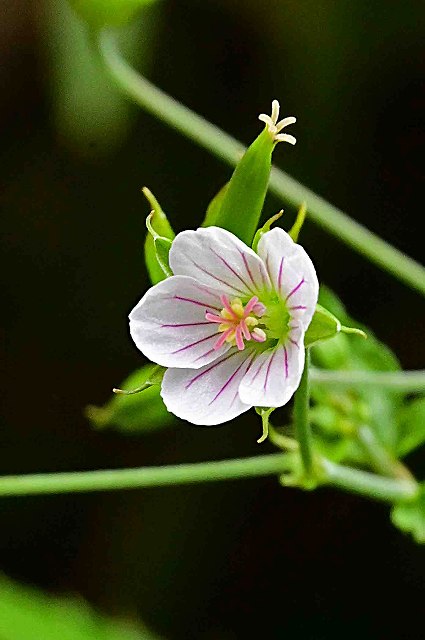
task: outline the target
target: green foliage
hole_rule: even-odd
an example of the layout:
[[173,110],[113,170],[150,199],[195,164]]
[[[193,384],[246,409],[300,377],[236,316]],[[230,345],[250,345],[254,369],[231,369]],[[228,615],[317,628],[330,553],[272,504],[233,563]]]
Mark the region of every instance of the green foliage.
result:
[[92,27],[97,29],[108,26],[119,26],[130,21],[138,10],[144,6],[157,1],[155,0],[70,0],[71,4],[80,17],[84,20]]
[[399,417],[399,440],[397,444],[397,452],[399,456],[403,457],[418,447],[425,443],[425,397],[420,397],[407,402],[405,406],[401,409]]
[[[100,64],[91,42],[87,36],[87,27],[77,16],[66,0],[44,0],[43,7],[43,20],[40,20],[40,27],[43,31],[41,41],[45,51],[50,72],[46,78],[50,85],[49,90],[50,108],[56,135],[62,145],[76,155],[95,160],[114,152],[125,140],[135,116],[134,107],[114,87],[107,72]],[[126,57],[145,72],[149,69],[152,57],[152,42],[157,28],[152,15],[145,10],[143,38],[141,37],[139,24],[132,24],[116,36],[125,51]]]
[[403,502],[395,505],[391,513],[391,518],[394,525],[406,533],[410,533],[418,544],[425,544],[425,483],[421,483],[419,494],[416,499],[408,502]]
[[2,576],[0,580],[0,636],[2,640],[154,640],[159,638],[143,628],[136,628],[131,624],[113,620],[101,616],[89,608],[87,604],[81,600],[57,598],[45,594],[38,590],[17,584]]
[[211,205],[204,226],[218,226],[228,230],[250,246],[259,223],[266,194],[271,167],[271,158],[275,143],[266,128],[256,139],[247,150],[238,164],[222,196],[218,193],[218,201]]
[[[391,454],[395,454],[399,437],[399,427],[397,416],[402,404],[402,396],[396,392],[380,388],[361,385],[345,390],[320,387],[312,382],[311,388],[313,403],[311,414],[316,444],[319,451],[332,460],[352,463],[365,464],[368,459],[357,439],[357,431],[363,425],[367,425],[374,433],[377,439]],[[315,365],[325,369],[395,371],[401,368],[393,353],[367,329],[368,340],[340,333],[329,341],[317,343],[312,349],[312,360]],[[321,287],[319,301],[346,325],[357,324],[347,313],[341,301],[327,287]]]
[[[169,222],[167,217],[156,198],[148,188],[144,187],[142,191],[148,201],[151,208],[152,215],[150,221],[153,233],[148,232],[146,236],[144,250],[146,267],[152,284],[156,284],[171,274],[168,264],[168,253],[172,243],[167,244],[167,239],[171,241],[175,238],[175,234]],[[155,233],[161,239],[159,243],[155,243]],[[159,251],[156,245],[159,244]]]
[[114,428],[123,432],[138,434],[161,429],[170,425],[173,420],[172,415],[168,413],[160,396],[160,387],[157,381],[152,379],[152,375],[157,368],[153,365],[146,365],[131,374],[122,384],[122,389],[129,390],[142,387],[149,381],[155,383],[139,393],[132,395],[114,394],[106,404],[101,407],[93,406],[86,407],[86,414],[94,427],[98,429],[109,428]]

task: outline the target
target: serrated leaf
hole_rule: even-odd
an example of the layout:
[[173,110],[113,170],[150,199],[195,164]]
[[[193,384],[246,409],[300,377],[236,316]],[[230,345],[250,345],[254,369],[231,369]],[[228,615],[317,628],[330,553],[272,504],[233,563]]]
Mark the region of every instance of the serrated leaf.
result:
[[[140,434],[168,427],[173,421],[172,415],[167,411],[160,395],[160,385],[156,384],[134,395],[113,395],[107,403],[101,407],[95,406],[86,407],[86,415],[90,420],[93,426],[98,429],[112,428],[133,434]],[[129,376],[119,387],[125,390],[131,390],[141,387],[152,378],[152,373],[157,368],[153,365],[146,365]]]

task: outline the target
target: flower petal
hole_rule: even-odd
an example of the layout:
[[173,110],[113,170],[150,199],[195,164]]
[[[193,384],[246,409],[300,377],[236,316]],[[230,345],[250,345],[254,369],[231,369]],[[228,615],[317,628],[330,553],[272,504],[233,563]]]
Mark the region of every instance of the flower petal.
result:
[[191,278],[183,276],[172,276],[152,287],[130,313],[130,333],[136,345],[148,359],[165,367],[192,368],[197,369],[221,356],[230,348],[227,343],[214,351],[214,346],[219,336],[216,324],[206,320],[205,313],[209,312],[217,314],[221,309],[220,293],[209,287],[200,284]]
[[161,395],[168,410],[177,416],[194,424],[201,425],[216,425],[230,420],[246,411],[252,406],[252,402],[244,403],[240,399],[238,391],[241,380],[250,367],[255,357],[255,351],[249,350],[239,351],[233,347],[230,351],[213,363],[205,366],[196,371],[188,369],[177,369],[171,368],[166,371],[162,382]]
[[295,318],[299,318],[305,328],[307,328],[315,311],[318,296],[319,284],[314,266],[308,255],[302,247],[294,242],[288,234],[281,228],[274,228],[262,236],[258,244],[258,253],[264,262],[276,292],[288,302],[288,309]]
[[184,275],[193,277],[202,283],[220,290],[222,294],[234,297],[250,297],[258,292],[270,287],[270,282],[263,263],[257,254],[231,233],[218,227],[199,228],[195,231],[184,231],[177,235],[172,245],[169,256],[170,267],[175,275]]
[[250,402],[253,406],[274,407],[280,407],[288,402],[298,387],[300,382],[305,360],[305,352],[303,344],[304,331],[298,328],[291,331],[285,345],[280,344],[277,348],[266,350],[257,357],[241,382],[239,389],[239,395],[242,402]]

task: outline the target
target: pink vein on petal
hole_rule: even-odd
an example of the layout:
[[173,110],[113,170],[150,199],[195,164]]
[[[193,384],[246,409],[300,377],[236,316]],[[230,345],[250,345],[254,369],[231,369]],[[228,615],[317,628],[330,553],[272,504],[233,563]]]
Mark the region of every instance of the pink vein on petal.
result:
[[171,298],[178,300],[191,303],[206,308],[210,308],[214,309],[221,312],[221,308],[219,307],[214,306],[208,303],[203,302],[180,296],[176,295],[175,295]]
[[284,261],[284,257],[282,257],[280,263],[278,275],[278,285],[279,293],[281,290],[282,279],[283,265]]
[[267,368],[265,379],[263,387],[263,390],[266,391],[267,384],[271,366],[274,358],[276,354],[276,351],[274,351],[270,358]]
[[[170,324],[160,324],[161,328],[173,328],[188,327],[195,326],[208,325],[211,323],[207,321],[205,322],[184,323]],[[219,320],[222,321],[222,319]]]
[[298,342],[294,340],[289,336],[288,337],[289,341],[295,346],[298,348],[299,348],[299,346]]
[[205,274],[208,275],[218,282],[242,294],[246,294],[246,292],[232,284],[229,283],[210,272],[192,260],[191,259],[192,264]]
[[285,372],[285,376],[287,379],[289,374],[288,359],[288,355],[286,347],[285,346],[283,347],[284,351],[284,362]]
[[215,361],[209,368],[202,372],[197,374],[196,376],[189,381],[185,387],[185,391],[186,390],[195,382],[204,375],[227,360],[231,358],[239,353],[240,352],[236,351],[231,354],[226,356],[220,360],[219,361]]
[[184,351],[195,346],[204,342],[209,339],[214,338],[212,337],[216,338],[217,336],[216,331],[215,333],[205,337],[190,344],[178,349],[178,350],[172,352],[173,355]]
[[294,289],[290,292],[286,298],[286,301],[294,294],[298,291],[301,286],[305,283],[305,281],[304,276],[302,279]]
[[296,306],[288,307],[288,310],[305,310],[308,308],[304,305],[298,305]]
[[[231,382],[246,362],[248,358],[244,360],[232,374],[228,379],[226,382],[217,393],[215,397],[209,402],[209,406],[214,403]],[[234,399],[233,398],[232,405],[234,401]]]
[[244,252],[239,250],[239,252],[242,258],[246,269],[253,284],[256,289],[258,289],[258,286],[254,279],[250,268],[245,254]]
[[252,289],[244,279],[233,268],[224,258],[212,249],[211,248],[212,253],[223,262],[223,263],[242,283],[250,292],[254,293]]

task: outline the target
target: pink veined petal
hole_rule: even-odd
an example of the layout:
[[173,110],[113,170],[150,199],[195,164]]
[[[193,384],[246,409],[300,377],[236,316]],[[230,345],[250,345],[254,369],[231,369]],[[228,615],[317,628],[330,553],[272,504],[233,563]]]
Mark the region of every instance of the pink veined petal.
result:
[[270,281],[263,263],[257,254],[231,233],[218,227],[199,228],[195,231],[184,231],[177,235],[172,245],[169,256],[170,266],[174,274],[195,277],[199,282],[215,288],[228,297],[251,297],[259,291],[270,288]]
[[258,253],[267,266],[270,278],[276,291],[287,303],[288,308],[292,315],[301,321],[304,327],[307,328],[316,308],[319,286],[315,269],[311,260],[303,248],[294,242],[284,230],[279,228],[274,228],[262,236],[258,244]]
[[217,330],[217,324],[206,319],[206,313],[217,315],[221,309],[220,293],[209,287],[201,285],[192,278],[184,276],[173,276],[152,287],[130,313],[130,333],[136,345],[148,359],[165,367],[190,368],[199,368],[223,355],[230,347],[227,343],[222,345],[218,349],[214,347],[220,335]]
[[303,342],[304,331],[298,328],[291,331],[285,344],[279,346],[275,349],[270,349],[257,356],[251,367],[242,380],[239,389],[239,394],[242,402],[251,402],[255,406],[278,407],[282,406],[288,402],[298,387],[300,382],[305,360],[305,352]]
[[250,369],[255,357],[253,350],[238,351],[234,346],[230,351],[212,363],[197,370],[169,368],[165,373],[162,384],[161,395],[168,410],[180,418],[197,425],[214,425],[229,421],[249,409],[253,403],[243,403],[238,394],[239,385],[244,375]]

